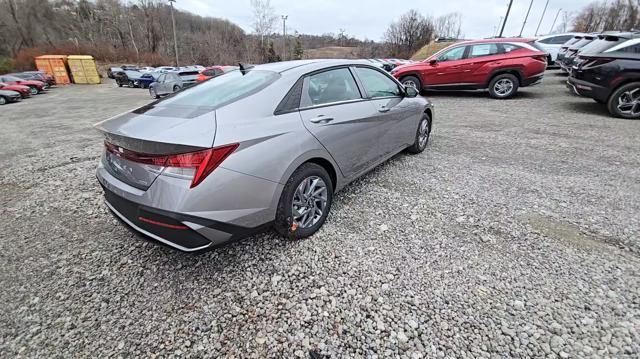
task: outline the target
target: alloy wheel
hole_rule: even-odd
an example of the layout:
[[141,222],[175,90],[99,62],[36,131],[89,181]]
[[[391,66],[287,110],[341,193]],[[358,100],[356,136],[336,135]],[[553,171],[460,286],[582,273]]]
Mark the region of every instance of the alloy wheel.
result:
[[418,85],[413,80],[409,79],[404,81],[403,80],[403,85],[407,87],[412,87],[416,89],[418,88]]
[[38,89],[34,87],[30,87],[30,92],[33,96],[34,95],[38,94]]
[[514,86],[513,82],[509,79],[504,78],[497,81],[494,85],[494,91],[497,95],[502,97],[507,96],[513,91]]
[[429,122],[427,118],[423,118],[420,124],[418,137],[420,149],[424,149],[426,147],[430,132]]
[[620,113],[625,115],[636,116],[640,115],[640,88],[638,88],[622,93],[618,98],[618,103],[617,108]]
[[7,103],[7,101],[5,97],[1,96],[0,97],[0,105],[3,105]]
[[314,226],[322,217],[325,212],[327,204],[327,198],[328,192],[326,183],[319,176],[311,176],[302,180],[296,189],[293,197],[292,206],[293,222],[300,228],[308,228]]

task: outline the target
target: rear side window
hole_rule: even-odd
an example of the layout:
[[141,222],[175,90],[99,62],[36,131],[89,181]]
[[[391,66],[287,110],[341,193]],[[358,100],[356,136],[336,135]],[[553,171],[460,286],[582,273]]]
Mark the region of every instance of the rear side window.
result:
[[345,101],[360,99],[361,95],[352,74],[348,68],[340,68],[338,69],[326,71],[309,76],[307,92],[303,94],[303,106],[312,106]]
[[479,45],[475,45],[471,46],[471,48],[470,53],[468,57],[470,58],[474,58],[499,54],[499,49],[497,44],[477,44]]
[[555,45],[561,44],[559,45],[564,44],[568,41],[572,39],[574,37],[571,35],[565,35],[561,36],[556,36],[552,37],[539,41],[540,43],[549,44],[557,44]]
[[277,80],[281,76],[277,72],[261,70],[248,70],[244,76],[240,71],[233,71],[211,79],[198,85],[176,94],[161,101],[165,105],[189,106],[206,107],[214,109],[234,102],[263,90]]
[[627,40],[627,41],[623,40],[619,41],[604,52],[613,52],[636,53],[640,53],[640,39]]
[[521,47],[518,46],[513,44],[501,44],[503,49],[502,51],[505,53],[510,53],[508,52],[514,51],[521,48]]
[[216,74],[214,70],[212,69],[208,69],[210,70],[204,70],[202,73],[203,75],[208,76],[215,76]]
[[357,67],[356,72],[369,98],[373,98],[395,96],[400,96],[401,92],[398,84],[379,71],[373,69],[361,67]]

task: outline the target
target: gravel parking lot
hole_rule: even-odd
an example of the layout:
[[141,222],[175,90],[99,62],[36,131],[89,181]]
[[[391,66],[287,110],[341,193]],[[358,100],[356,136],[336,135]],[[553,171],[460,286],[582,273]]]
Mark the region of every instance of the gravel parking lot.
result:
[[58,357],[154,356],[288,358],[323,354],[333,358],[360,357],[459,357],[639,357],[640,344],[640,122],[610,118],[603,107],[590,100],[569,96],[558,73],[549,72],[543,85],[524,90],[516,100],[495,101],[482,94],[430,94],[437,108],[432,141],[426,152],[416,156],[401,155],[345,189],[337,196],[328,221],[316,236],[293,243],[268,232],[199,256],[180,253],[136,237],[109,214],[93,172],[103,144],[91,124],[150,101],[145,90],[116,88],[112,84],[51,89],[48,94],[0,108],[0,224],[1,228],[0,283],[0,352],[3,357]]

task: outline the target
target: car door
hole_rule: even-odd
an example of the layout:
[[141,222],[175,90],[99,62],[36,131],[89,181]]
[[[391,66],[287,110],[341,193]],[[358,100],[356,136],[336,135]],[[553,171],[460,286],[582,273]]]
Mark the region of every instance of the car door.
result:
[[465,58],[467,46],[458,46],[446,51],[435,59],[435,61],[429,63],[429,65],[423,68],[422,73],[423,86],[430,87],[440,87],[465,82],[461,80],[463,72],[462,68],[465,63]]
[[501,46],[495,43],[487,43],[485,44],[480,44],[470,45],[465,65],[463,66],[464,80],[467,83],[475,85],[485,85],[490,74],[495,68],[503,65],[506,55]]
[[403,87],[385,73],[380,70],[365,66],[355,66],[355,72],[365,95],[369,100],[376,113],[376,119],[380,122],[379,127],[382,131],[381,136],[377,141],[377,145],[382,149],[379,159],[381,160],[405,147],[413,142],[417,126],[419,111],[415,111],[415,103],[405,100]]
[[165,89],[165,82],[167,75],[166,73],[162,73],[158,78],[154,84],[154,90],[155,88],[157,94],[161,95],[167,93]]
[[340,67],[321,71],[309,75],[304,78],[301,100],[300,116],[305,126],[327,150],[336,162],[344,176],[349,179],[353,178],[372,165],[380,155],[381,148],[376,144],[382,133],[381,124],[377,116],[378,112],[368,100],[364,99],[358,87],[350,67]]

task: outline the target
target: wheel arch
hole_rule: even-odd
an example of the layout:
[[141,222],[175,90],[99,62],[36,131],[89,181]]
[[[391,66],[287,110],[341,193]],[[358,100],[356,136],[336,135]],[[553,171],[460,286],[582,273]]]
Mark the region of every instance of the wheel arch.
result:
[[334,191],[335,193],[343,186],[344,180],[339,168],[335,162],[327,152],[319,149],[315,149],[298,156],[290,165],[284,173],[280,182],[282,184],[286,183],[295,170],[306,163],[313,163],[322,167],[327,171],[331,179]]
[[504,74],[509,74],[513,75],[517,78],[519,82],[518,86],[522,85],[522,84],[524,77],[521,69],[515,67],[513,68],[504,68],[493,70],[490,75],[488,80],[484,86],[488,88],[491,82],[496,76]]

